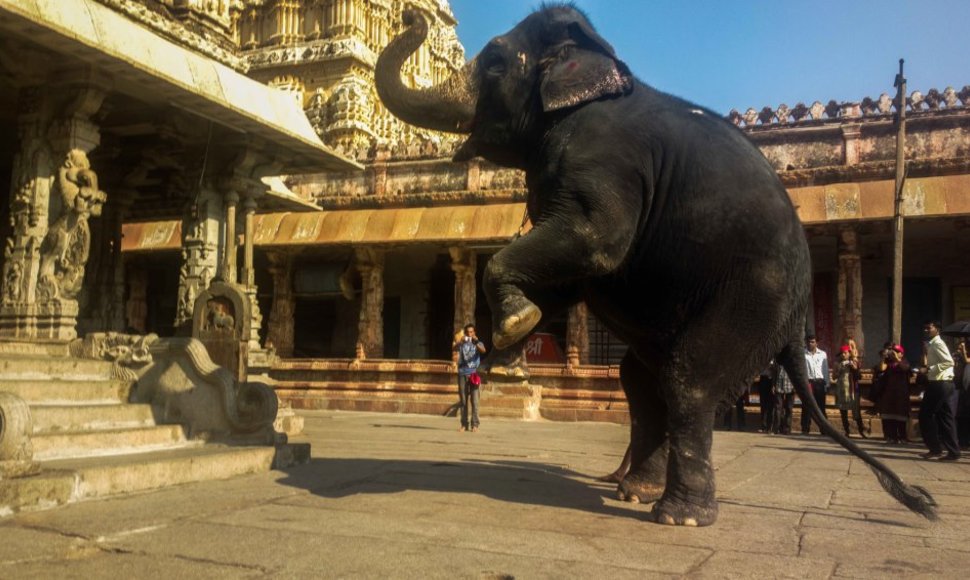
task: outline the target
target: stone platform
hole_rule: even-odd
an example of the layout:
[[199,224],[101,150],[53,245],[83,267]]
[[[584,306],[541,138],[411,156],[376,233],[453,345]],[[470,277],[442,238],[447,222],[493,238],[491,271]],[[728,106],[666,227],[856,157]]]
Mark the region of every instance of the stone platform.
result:
[[0,519],[0,578],[70,577],[97,578],[137,577],[276,578],[300,577],[531,578],[542,577],[640,578],[870,578],[903,577],[964,578],[970,555],[970,461],[943,463],[918,460],[919,447],[892,448],[873,442],[860,443],[910,482],[927,487],[940,503],[941,520],[934,524],[910,513],[886,496],[867,467],[819,436],[776,436],[730,432],[715,433],[714,456],[721,510],[716,526],[698,529],[664,527],[644,521],[649,507],[615,501],[613,486],[596,482],[592,477],[615,469],[627,440],[627,427],[612,424],[485,420],[479,433],[458,433],[453,418],[326,411],[305,413],[306,431],[315,455],[307,465],[218,482],[205,482]]

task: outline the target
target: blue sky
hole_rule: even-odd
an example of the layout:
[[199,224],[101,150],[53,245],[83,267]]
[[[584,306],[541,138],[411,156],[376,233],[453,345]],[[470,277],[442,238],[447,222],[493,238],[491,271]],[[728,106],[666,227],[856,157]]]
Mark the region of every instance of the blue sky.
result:
[[[970,82],[970,0],[813,0],[809,2],[754,0],[578,0],[574,3],[586,12],[601,35],[611,42],[619,55],[643,82],[726,114],[732,107],[740,110],[785,104],[856,100],[886,92],[894,95],[893,82],[900,58],[904,58],[908,93],[952,86],[958,90]],[[492,37],[507,31],[540,4],[527,0],[451,0],[450,4],[459,21],[458,34],[470,58]]]

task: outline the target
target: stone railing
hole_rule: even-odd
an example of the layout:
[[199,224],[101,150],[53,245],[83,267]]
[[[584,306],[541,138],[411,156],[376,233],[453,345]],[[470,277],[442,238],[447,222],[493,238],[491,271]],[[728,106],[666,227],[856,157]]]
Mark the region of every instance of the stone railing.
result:
[[261,444],[285,442],[285,436],[274,431],[273,425],[277,415],[278,400],[271,389],[258,382],[237,382],[228,370],[213,363],[205,346],[197,339],[185,337],[161,338],[153,334],[145,336],[110,332],[106,333],[91,333],[71,344],[72,356],[113,362],[112,376],[135,383],[130,402],[150,404],[157,409],[161,422],[183,424],[191,437]]
[[[802,122],[887,116],[895,113],[898,108],[898,100],[883,92],[877,100],[867,97],[859,101],[838,102],[831,99],[825,106],[818,100],[810,106],[798,102],[793,108],[783,103],[776,108],[763,107],[760,111],[750,107],[743,114],[735,109],[726,116],[728,120],[739,127],[748,128],[759,126],[778,126],[802,123]],[[907,110],[911,112],[933,111],[958,109],[970,111],[970,84],[958,91],[949,86],[941,92],[936,89],[929,90],[925,95],[919,91],[914,91],[906,100]]]

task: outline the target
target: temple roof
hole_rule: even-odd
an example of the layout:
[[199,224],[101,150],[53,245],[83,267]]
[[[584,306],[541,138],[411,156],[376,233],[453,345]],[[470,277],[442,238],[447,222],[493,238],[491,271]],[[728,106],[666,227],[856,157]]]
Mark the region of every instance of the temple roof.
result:
[[318,172],[360,169],[359,165],[339,155],[321,142],[299,104],[290,95],[246,77],[226,66],[161,37],[128,18],[93,0],[59,0],[55,3],[12,0],[0,0],[0,33],[17,35],[57,52],[76,58],[110,74],[116,90],[132,95],[149,104],[167,104],[207,119],[236,131],[264,139],[277,153],[283,172]]

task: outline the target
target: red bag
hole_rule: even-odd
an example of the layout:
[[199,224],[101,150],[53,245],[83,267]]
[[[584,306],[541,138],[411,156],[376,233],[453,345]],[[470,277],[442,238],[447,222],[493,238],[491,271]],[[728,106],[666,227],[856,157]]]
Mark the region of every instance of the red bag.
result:
[[477,372],[473,372],[473,373],[469,375],[469,381],[472,386],[476,387],[480,386],[481,382],[481,377]]

